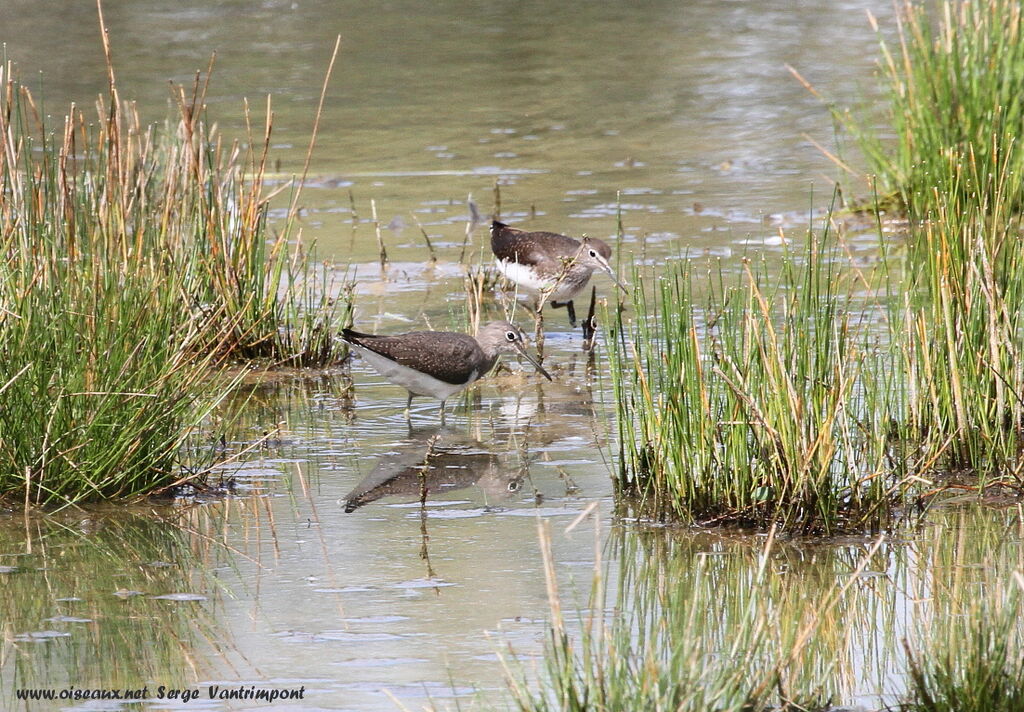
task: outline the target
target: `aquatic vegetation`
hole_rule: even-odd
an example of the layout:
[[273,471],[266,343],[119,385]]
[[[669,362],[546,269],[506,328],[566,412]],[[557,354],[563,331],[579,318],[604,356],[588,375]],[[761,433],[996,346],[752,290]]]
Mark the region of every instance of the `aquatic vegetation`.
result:
[[333,334],[350,317],[350,292],[333,288],[328,271],[316,268],[311,252],[298,244],[292,219],[273,237],[267,223],[270,199],[263,179],[271,125],[267,121],[263,146],[228,145],[203,119],[205,85],[197,83],[191,99],[181,90],[178,119],[160,129],[144,126],[131,106],[120,101],[115,90],[99,102],[95,122],[74,108],[59,127],[41,116],[32,94],[11,75],[9,66],[0,70],[0,296],[0,395],[0,495],[26,502],[51,504],[141,494],[178,480],[182,444],[227,393],[230,383],[217,375],[228,361],[257,359],[276,364],[303,365],[331,363],[345,352]]
[[968,471],[984,477],[993,476],[1019,486],[1022,465],[1021,446],[1024,436],[1024,367],[1021,356],[1024,349],[1024,251],[1020,238],[1020,221],[1004,200],[984,207],[971,200],[949,196],[937,207],[936,220],[913,227],[905,266],[903,314],[893,314],[891,340],[901,346],[898,367],[908,384],[906,414],[908,432],[937,459],[939,470]]
[[907,645],[909,689],[896,709],[902,712],[1010,712],[1024,708],[1024,631],[1020,626],[1022,588],[1024,581],[1018,572],[1015,581],[996,587],[981,598],[969,597],[964,601],[954,600],[954,605],[942,615],[922,624],[920,649],[915,651]]
[[1020,99],[1020,87],[1024,79],[1024,20],[1021,5],[1013,0],[944,0],[934,3],[903,2],[899,8],[898,47],[892,50],[882,38],[879,72],[885,98],[884,116],[855,116],[852,111],[832,110],[838,121],[849,130],[867,161],[868,173],[878,177],[878,191],[893,197],[899,206],[919,215],[930,214],[946,196],[959,195],[987,204],[997,196],[1019,210],[1024,197],[1019,180],[1008,194],[1000,184],[1002,174],[1021,175],[1024,164],[1019,138],[1024,132],[1024,106]]
[[[936,658],[924,658],[916,664],[913,673],[914,688],[909,696],[911,700],[897,707],[902,712],[1012,712],[1024,708],[1024,672],[1020,663],[1019,632],[1010,629],[1004,613],[994,623],[973,618],[974,627],[956,641],[962,645],[954,652],[944,647],[926,652]],[[1014,615],[1019,615],[1019,608],[1014,608]]]
[[898,49],[894,51],[882,39],[880,71],[887,99],[884,118],[858,118],[849,110],[834,113],[840,123],[850,130],[877,180],[876,211],[891,197],[908,216],[907,250],[894,292],[905,296],[889,318],[891,342],[898,345],[894,366],[906,383],[906,402],[897,415],[939,472],[964,471],[1020,485],[1024,379],[1019,359],[1024,342],[1020,310],[1024,293],[1020,211],[1024,203],[1023,155],[1018,144],[1024,125],[1019,89],[1024,72],[1024,21],[1020,4],[1006,0],[943,1],[932,4],[902,3],[898,17]]
[[[823,258],[829,231],[813,236],[805,259],[783,258],[779,283],[769,290],[748,266],[740,287],[714,287],[705,305],[693,298],[690,267],[675,267],[657,279],[653,298],[638,287],[634,298],[644,319],[621,322],[611,350],[621,444],[618,490],[648,514],[691,522],[731,522],[825,532],[879,527],[915,482],[932,484],[954,473],[973,477],[967,485],[980,491],[992,483],[1020,487],[1024,430],[1024,322],[1024,257],[1020,215],[1024,185],[1016,142],[1024,122],[1014,78],[1024,74],[1021,7],[1001,0],[940,4],[937,31],[922,6],[904,6],[898,59],[883,45],[896,142],[881,141],[876,131],[856,133],[885,190],[895,191],[909,219],[902,258],[893,257],[889,237],[880,233],[880,265],[876,277],[833,265],[845,259],[836,251]],[[858,130],[847,113],[842,120]]]
[[828,533],[882,526],[907,485],[913,462],[894,456],[899,446],[889,431],[890,398],[902,392],[900,381],[891,379],[868,321],[852,304],[854,271],[839,272],[837,249],[825,247],[829,234],[810,235],[804,261],[788,254],[783,260],[781,275],[773,281],[747,264],[738,286],[726,286],[723,272],[711,273],[716,284],[702,304],[694,297],[692,267],[687,261],[673,263],[656,282],[656,294],[648,302],[642,275],[635,275],[637,312],[649,316],[628,320],[620,316],[610,350],[621,452],[617,491],[640,505],[639,513],[691,522],[729,522],[765,527],[775,522],[788,529]]
[[885,248],[874,275],[853,269],[837,249],[825,246],[829,233],[811,234],[806,256],[786,255],[774,284],[747,265],[738,286],[725,286],[721,271],[712,274],[717,286],[700,302],[694,295],[692,265],[679,262],[657,279],[653,297],[645,296],[642,275],[635,276],[638,319],[620,318],[609,349],[620,441],[617,491],[636,514],[693,523],[731,523],[829,534],[845,530],[878,529],[924,485],[934,494],[953,473],[971,478],[960,484],[980,492],[992,484],[1020,487],[1024,433],[1024,315],[1024,252],[1018,237],[1019,223],[1001,203],[995,211],[966,203],[942,208],[938,219],[915,226],[902,261],[892,259]]

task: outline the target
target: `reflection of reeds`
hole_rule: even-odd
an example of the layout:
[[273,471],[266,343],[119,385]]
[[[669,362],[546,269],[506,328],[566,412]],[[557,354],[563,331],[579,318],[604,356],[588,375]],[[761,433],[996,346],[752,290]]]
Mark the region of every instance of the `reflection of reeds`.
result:
[[537,679],[513,667],[509,685],[519,709],[540,711],[649,709],[754,712],[831,709],[830,705],[855,702],[874,710],[904,699],[912,711],[1014,710],[1024,690],[1023,625],[1013,581],[1021,562],[1021,522],[1012,510],[933,511],[934,526],[907,541],[820,546],[770,540],[762,546],[740,535],[623,529],[612,531],[616,563],[606,571],[597,563],[590,598],[577,626],[562,614],[548,554],[552,624]]
[[617,588],[611,595],[601,585],[602,572],[595,572],[595,591],[578,637],[569,631],[558,606],[553,603],[551,639],[546,647],[539,691],[513,674],[511,687],[520,710],[647,710],[760,712],[770,710],[824,710],[838,694],[835,671],[850,666],[845,603],[859,573],[873,560],[879,544],[854,561],[835,560],[843,577],[824,576],[822,581],[793,587],[784,549],[781,554],[770,540],[760,552],[741,541],[708,550],[654,531],[649,536],[624,534],[618,541],[619,570]]
[[[0,550],[22,554],[0,558],[0,564],[18,566],[16,573],[2,574],[3,594],[0,598],[0,633],[4,642],[0,658],[0,707],[14,709],[13,690],[20,688],[140,688],[152,680],[195,680],[200,673],[214,669],[206,656],[214,651],[221,660],[230,647],[217,619],[215,583],[204,573],[210,561],[199,561],[191,537],[174,525],[151,517],[117,512],[8,521],[0,526]],[[205,601],[158,600],[151,596],[183,593],[207,596]],[[49,630],[70,635],[32,643],[31,633]],[[62,620],[59,616],[89,620],[85,623]]]
[[269,117],[259,137],[250,136],[248,152],[223,140],[204,118],[205,82],[177,92],[179,116],[162,131],[143,125],[133,106],[120,102],[111,76],[111,96],[99,99],[97,121],[73,107],[60,128],[48,125],[27,88],[15,81],[8,66],[0,68],[0,183],[3,189],[0,227],[0,348],[5,366],[0,376],[0,495],[44,504],[131,495],[173,482],[182,440],[224,395],[225,387],[209,377],[228,359],[254,359],[291,365],[327,364],[342,355],[334,334],[351,311],[351,293],[333,288],[328,270],[316,267],[312,253],[300,242],[293,211],[280,233],[272,236],[268,227],[269,201],[264,179],[271,129]]
[[1018,509],[1012,509],[999,513],[981,510],[939,512],[948,525],[936,527],[920,548],[920,569],[926,574],[906,582],[919,606],[916,616],[909,622],[903,642],[907,689],[899,694],[902,704],[897,708],[906,712],[1008,712],[1024,708],[1024,621],[1021,615],[1024,583],[1020,573],[1024,564],[1020,543],[1024,528]]
[[[1020,624],[1021,604],[1021,591],[1015,588],[1001,600],[983,599],[962,616],[948,618],[928,632],[924,649],[915,652],[908,645],[907,652],[911,683],[910,689],[899,709],[905,712],[1016,712],[1024,708],[1024,660],[1021,655],[1023,638]],[[1024,585],[1024,580],[1018,579],[1019,584]]]

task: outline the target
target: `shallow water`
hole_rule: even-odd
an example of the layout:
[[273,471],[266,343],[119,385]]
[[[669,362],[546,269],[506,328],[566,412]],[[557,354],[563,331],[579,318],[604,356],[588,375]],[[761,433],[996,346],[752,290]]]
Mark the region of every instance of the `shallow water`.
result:
[[[120,90],[155,121],[167,115],[167,79],[185,83],[218,52],[208,106],[227,137],[244,136],[243,98],[261,123],[266,93],[273,93],[275,181],[301,172],[319,89],[335,35],[344,37],[303,201],[303,238],[316,241],[331,270],[356,277],[356,326],[369,331],[461,324],[468,196],[485,216],[493,211],[498,184],[503,219],[532,226],[609,237],[623,218],[622,259],[650,265],[686,254],[711,254],[735,268],[744,254],[777,250],[829,204],[836,170],[803,135],[834,147],[828,113],[784,68],[789,62],[828,96],[847,103],[869,95],[876,44],[863,12],[869,8],[886,24],[890,3],[695,2],[587,3],[564,8],[550,3],[221,1],[175,3],[105,1]],[[593,368],[561,311],[547,318],[546,363],[557,379],[549,384],[518,363],[450,403],[446,427],[440,430],[436,403],[415,400],[410,429],[402,415],[406,395],[357,362],[349,376],[308,374],[247,391],[246,427],[230,447],[236,452],[277,428],[280,432],[236,473],[240,496],[193,505],[106,509],[53,517],[0,519],[0,687],[7,707],[14,687],[160,687],[206,691],[213,684],[307,690],[303,702],[279,703],[272,709],[393,710],[392,695],[409,707],[471,708],[478,695],[501,699],[505,683],[495,653],[509,643],[528,663],[543,645],[549,613],[538,540],[538,522],[550,522],[556,566],[567,605],[585,602],[595,557],[592,519],[563,530],[595,502],[607,538],[612,506],[609,474],[614,452],[600,347]],[[70,100],[87,105],[106,82],[94,11],[90,4],[12,2],[0,4],[5,51],[45,97],[46,111],[61,114]],[[893,590],[869,605],[890,607],[897,620],[911,609],[899,586],[930,577],[937,556],[953,559],[935,570],[997,575],[1019,564],[1020,539],[1012,512],[983,510],[940,515],[890,548],[876,570]],[[723,563],[722,586],[743,587],[763,538],[680,533],[679,557],[713,554]],[[787,547],[796,587],[835,582],[867,542],[856,540],[811,548]],[[150,702],[153,709],[248,709],[252,703],[202,700]],[[866,616],[849,631],[895,649],[899,625],[877,633]],[[381,275],[370,216],[375,205],[392,265]],[[1010,528],[997,551],[955,547]],[[850,683],[849,700],[871,705],[880,691]],[[487,235],[480,227],[469,233],[467,253],[477,260]],[[438,249],[438,264],[429,267],[417,220]],[[119,709],[118,704],[67,703],[64,709]],[[611,282],[598,276],[599,293],[610,295]],[[934,559],[914,558],[926,547]]]

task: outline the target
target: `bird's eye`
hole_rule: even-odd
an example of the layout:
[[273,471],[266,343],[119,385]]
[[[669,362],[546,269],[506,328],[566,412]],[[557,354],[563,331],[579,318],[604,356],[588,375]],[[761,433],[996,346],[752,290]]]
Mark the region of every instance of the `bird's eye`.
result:
[[596,258],[597,256],[597,252],[594,250],[592,248],[589,252],[589,254],[591,257]]
[[517,480],[510,480],[507,484],[508,491],[513,493],[519,491],[521,487],[521,481]]
[[505,335],[507,340],[510,342],[513,342],[517,340],[517,336],[515,332],[511,331],[507,331]]

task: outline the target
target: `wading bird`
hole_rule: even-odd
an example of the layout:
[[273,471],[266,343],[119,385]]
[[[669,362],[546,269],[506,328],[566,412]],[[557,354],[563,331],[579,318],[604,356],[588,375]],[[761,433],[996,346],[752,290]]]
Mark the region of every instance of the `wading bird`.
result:
[[501,354],[519,354],[529,361],[548,381],[553,379],[536,359],[526,351],[524,333],[516,326],[506,321],[493,321],[480,328],[476,337],[457,332],[419,331],[396,335],[372,335],[344,329],[341,336],[388,381],[406,388],[409,392],[406,410],[407,418],[414,395],[429,396],[441,400],[441,416],[443,421],[445,401],[491,371]]
[[566,307],[571,325],[576,327],[576,317],[572,299],[586,286],[594,270],[601,270],[608,274],[619,288],[626,292],[626,288],[616,275],[609,263],[611,249],[604,241],[584,236],[581,240],[555,233],[538,231],[530,232],[517,229],[495,220],[491,228],[491,246],[500,272],[507,278],[529,292],[538,295],[536,307],[539,313],[545,301],[550,299],[552,308]]

